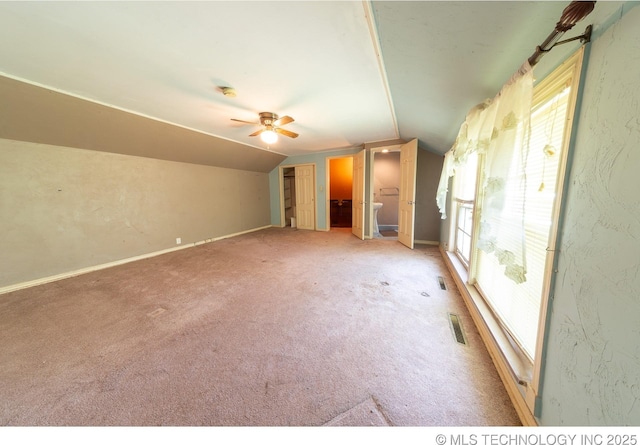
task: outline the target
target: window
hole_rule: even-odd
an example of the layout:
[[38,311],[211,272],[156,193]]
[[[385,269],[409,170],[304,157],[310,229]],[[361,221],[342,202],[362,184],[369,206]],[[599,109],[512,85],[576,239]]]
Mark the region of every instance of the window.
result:
[[[582,57],[582,49],[534,87],[530,119],[512,134],[513,158],[493,155],[490,165],[486,153],[478,149],[477,165],[470,155],[466,164],[455,169],[453,181],[452,208],[456,212],[450,224],[454,239],[453,250],[469,270],[468,282],[474,286],[490,308],[499,324],[528,360],[534,365],[541,350],[538,340],[542,337],[550,282],[564,174]],[[508,272],[509,263],[502,260],[513,252],[488,248],[481,233],[486,223],[500,227],[495,247],[503,240],[518,239],[522,248],[522,274]],[[493,208],[483,220],[483,208],[492,205],[488,189],[494,176],[489,173],[496,162],[501,163],[500,206],[496,212]]]
[[454,194],[456,226],[454,242],[454,251],[468,269],[470,260],[471,250],[472,227],[478,160],[477,152],[474,152],[468,156],[466,163],[456,169],[453,186],[454,190]]
[[531,131],[523,179],[515,172],[509,179],[506,189],[525,179],[524,201],[512,202],[504,208],[513,210],[504,212],[502,219],[517,218],[516,209],[523,209],[524,218],[526,281],[518,284],[505,275],[495,255],[489,255],[481,249],[476,250],[476,273],[477,287],[501,322],[529,359],[533,361],[535,354],[545,279],[551,232],[556,220],[556,197],[562,182],[567,149],[566,144],[568,112],[571,96],[574,63],[555,72],[534,89],[533,104],[530,123]]
[[456,200],[457,210],[457,225],[455,239],[455,252],[463,262],[468,269],[471,251],[472,223],[473,211],[473,201]]

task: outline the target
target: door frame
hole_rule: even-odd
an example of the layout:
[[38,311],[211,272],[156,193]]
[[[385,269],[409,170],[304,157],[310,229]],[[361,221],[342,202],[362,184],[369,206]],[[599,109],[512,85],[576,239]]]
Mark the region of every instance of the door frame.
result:
[[368,179],[365,179],[367,195],[367,204],[365,210],[368,217],[365,221],[366,228],[365,233],[365,239],[373,239],[373,217],[374,211],[373,207],[374,197],[374,168],[375,154],[383,152],[383,150],[388,150],[391,152],[399,152],[404,143],[398,143],[396,144],[391,144],[387,146],[382,146],[369,149],[368,161]]
[[313,189],[315,207],[314,212],[314,230],[317,230],[318,225],[317,182],[317,167],[315,163],[303,163],[299,164],[279,165],[278,177],[279,187],[279,197],[280,219],[279,227],[282,228],[286,226],[284,200],[284,169],[306,166],[312,166],[314,170],[313,183]]

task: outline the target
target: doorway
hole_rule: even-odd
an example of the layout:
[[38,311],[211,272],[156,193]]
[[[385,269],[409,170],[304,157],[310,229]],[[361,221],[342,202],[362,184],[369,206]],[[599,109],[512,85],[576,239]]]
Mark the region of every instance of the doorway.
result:
[[329,195],[329,228],[352,228],[352,198],[353,176],[353,156],[346,156],[348,157],[329,158],[329,179],[328,183]]
[[303,164],[284,167],[280,167],[280,207],[281,211],[280,218],[282,227],[289,227],[301,229],[312,230],[316,230],[316,193],[315,164]]
[[295,193],[295,167],[283,168],[283,188],[284,202],[283,206],[284,210],[284,227],[296,227],[295,211],[296,209],[295,204],[296,200]]
[[[374,216],[384,200],[388,199],[389,215],[390,220],[383,219],[383,228],[390,239],[395,239],[413,250],[414,244],[414,233],[417,153],[417,139],[410,142],[369,148],[365,147],[354,155],[326,157],[326,182],[327,186],[326,209],[326,226],[328,230],[338,225],[331,222],[331,196],[332,182],[339,181],[336,176],[332,179],[331,160],[349,157],[352,161],[351,176],[347,171],[342,177],[350,178],[351,190],[351,223],[352,233],[362,240],[374,238]],[[388,181],[383,178],[382,182],[374,184],[374,156],[383,152],[395,153],[388,157],[389,163],[395,163],[397,167],[387,167],[388,174],[395,178]]]
[[[379,232],[381,226],[385,231],[389,228],[389,239],[397,240],[409,248],[414,249],[415,225],[416,175],[418,147],[417,138],[403,144],[372,148],[368,166],[369,170],[369,186],[367,202],[373,203],[368,208],[370,220],[371,234],[375,233],[376,224]],[[388,204],[389,214],[375,215],[383,209],[385,200],[389,200]],[[381,163],[376,173],[375,162],[376,158],[388,164],[384,169]],[[397,166],[397,154],[390,155],[386,160],[380,156],[399,152],[399,169]],[[372,238],[384,238],[380,232],[377,237],[373,234]],[[374,216],[380,216],[381,224],[377,224],[378,220]],[[398,233],[394,237],[394,232]]]
[[391,149],[386,148],[378,151],[373,151],[372,172],[371,176],[374,208],[372,237],[393,240],[398,240],[399,199],[401,178],[400,147]]

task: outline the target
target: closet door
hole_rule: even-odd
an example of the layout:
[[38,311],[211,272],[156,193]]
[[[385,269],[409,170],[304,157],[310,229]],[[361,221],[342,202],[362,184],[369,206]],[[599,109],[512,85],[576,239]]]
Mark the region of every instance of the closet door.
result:
[[296,208],[296,220],[298,229],[315,230],[315,172],[314,165],[295,166],[295,186]]

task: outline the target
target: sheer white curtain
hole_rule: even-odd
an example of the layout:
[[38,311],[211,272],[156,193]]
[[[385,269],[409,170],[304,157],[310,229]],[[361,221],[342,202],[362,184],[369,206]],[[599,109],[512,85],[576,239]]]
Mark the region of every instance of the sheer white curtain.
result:
[[487,253],[494,255],[505,268],[505,275],[516,283],[526,282],[526,267],[524,241],[524,214],[526,179],[525,169],[529,148],[530,125],[533,91],[533,74],[531,66],[526,61],[505,85],[494,99],[480,104],[470,111],[460,130],[454,146],[446,155],[437,196],[437,202],[444,220],[446,197],[449,177],[455,174],[456,167],[464,164],[469,154],[476,151],[485,158],[480,178],[480,190],[476,202],[480,225],[477,247]]
[[460,129],[454,145],[445,155],[442,172],[437,191],[436,200],[442,219],[446,219],[446,203],[449,178],[455,174],[456,170],[465,165],[469,155],[478,150],[478,146],[481,142],[480,131],[482,128],[482,123],[487,115],[485,112],[491,101],[488,100],[476,106],[470,111]]

